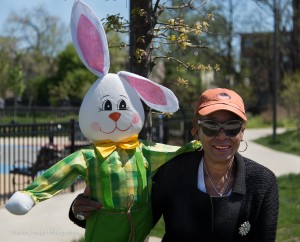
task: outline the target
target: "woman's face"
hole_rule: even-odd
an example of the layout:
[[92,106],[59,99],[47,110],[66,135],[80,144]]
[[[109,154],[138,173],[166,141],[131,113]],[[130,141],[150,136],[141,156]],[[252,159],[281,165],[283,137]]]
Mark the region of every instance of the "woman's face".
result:
[[[202,144],[204,152],[204,158],[206,162],[222,163],[231,161],[233,158],[239,147],[240,143],[243,138],[244,131],[245,127],[245,123],[243,123],[240,131],[236,135],[232,136],[227,135],[221,127],[219,133],[211,137],[206,135],[203,131],[201,125],[198,126],[198,135]],[[223,110],[219,110],[207,116],[202,116],[197,119],[202,120],[212,120],[218,122],[222,124],[229,121],[234,120],[240,120],[240,118],[231,112]]]

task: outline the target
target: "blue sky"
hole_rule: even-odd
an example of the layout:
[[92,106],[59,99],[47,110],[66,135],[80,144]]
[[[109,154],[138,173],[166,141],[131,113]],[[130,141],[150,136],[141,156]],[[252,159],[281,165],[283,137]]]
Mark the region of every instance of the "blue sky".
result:
[[[47,11],[52,15],[59,17],[65,24],[68,28],[69,24],[71,11],[74,0],[0,0],[0,35],[3,35],[3,26],[6,20],[13,10],[16,13],[21,13],[25,9],[29,10],[35,7],[44,6]],[[129,10],[129,0],[82,0],[86,3],[93,8],[100,20],[110,14],[115,14],[119,13],[128,20]],[[236,14],[248,15],[251,19],[254,12],[260,11],[260,9],[256,3],[255,5],[255,1],[243,0],[236,0],[241,8],[241,12]],[[264,25],[268,25],[268,20],[262,24]]]
[[[72,7],[74,0],[0,0],[0,35],[4,34],[3,33],[3,26],[6,20],[11,13],[11,12],[20,13],[25,9],[29,10],[35,7],[43,6],[51,15],[59,17],[65,24],[67,27],[69,24]],[[100,20],[108,15],[106,14],[115,14],[120,13],[122,17],[128,18],[129,8],[129,0],[84,0],[84,2],[88,4],[96,13]]]

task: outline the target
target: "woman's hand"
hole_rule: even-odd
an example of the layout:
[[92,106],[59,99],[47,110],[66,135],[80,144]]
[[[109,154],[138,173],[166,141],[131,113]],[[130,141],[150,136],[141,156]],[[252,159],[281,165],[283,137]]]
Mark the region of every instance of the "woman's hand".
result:
[[90,190],[87,186],[83,193],[78,195],[75,199],[72,205],[72,211],[76,218],[80,220],[84,220],[90,216],[91,212],[101,209],[102,205],[102,204],[96,201],[94,201],[91,199],[90,198]]

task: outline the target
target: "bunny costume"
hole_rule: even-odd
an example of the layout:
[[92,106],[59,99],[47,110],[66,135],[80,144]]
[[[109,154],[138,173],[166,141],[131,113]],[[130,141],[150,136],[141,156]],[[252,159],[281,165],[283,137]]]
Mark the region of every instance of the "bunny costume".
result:
[[71,20],[71,29],[74,45],[79,56],[88,69],[99,77],[86,94],[81,105],[79,115],[79,123],[82,133],[94,143],[90,146],[82,149],[71,154],[53,166],[40,176],[23,191],[18,191],[11,197],[6,205],[7,210],[14,214],[21,215],[25,214],[36,204],[52,197],[71,185],[80,175],[91,189],[91,197],[104,205],[100,211],[94,212],[87,222],[85,237],[85,242],[120,242],[129,241],[142,242],[149,233],[152,227],[152,217],[150,201],[151,179],[159,167],[177,155],[200,148],[200,144],[195,141],[180,147],[155,143],[138,139],[138,135],[144,124],[144,111],[141,99],[151,108],[163,112],[174,112],[178,110],[178,101],[172,91],[143,77],[129,72],[121,71],[116,74],[108,73],[110,62],[107,40],[103,27],[93,11],[87,5],[80,1],[74,1]]

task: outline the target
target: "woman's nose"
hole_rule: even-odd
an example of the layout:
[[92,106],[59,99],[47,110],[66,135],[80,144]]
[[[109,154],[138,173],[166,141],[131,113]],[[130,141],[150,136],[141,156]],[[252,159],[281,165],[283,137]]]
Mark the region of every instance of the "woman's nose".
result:
[[219,138],[222,138],[227,136],[223,128],[220,128],[220,129],[217,135]]

